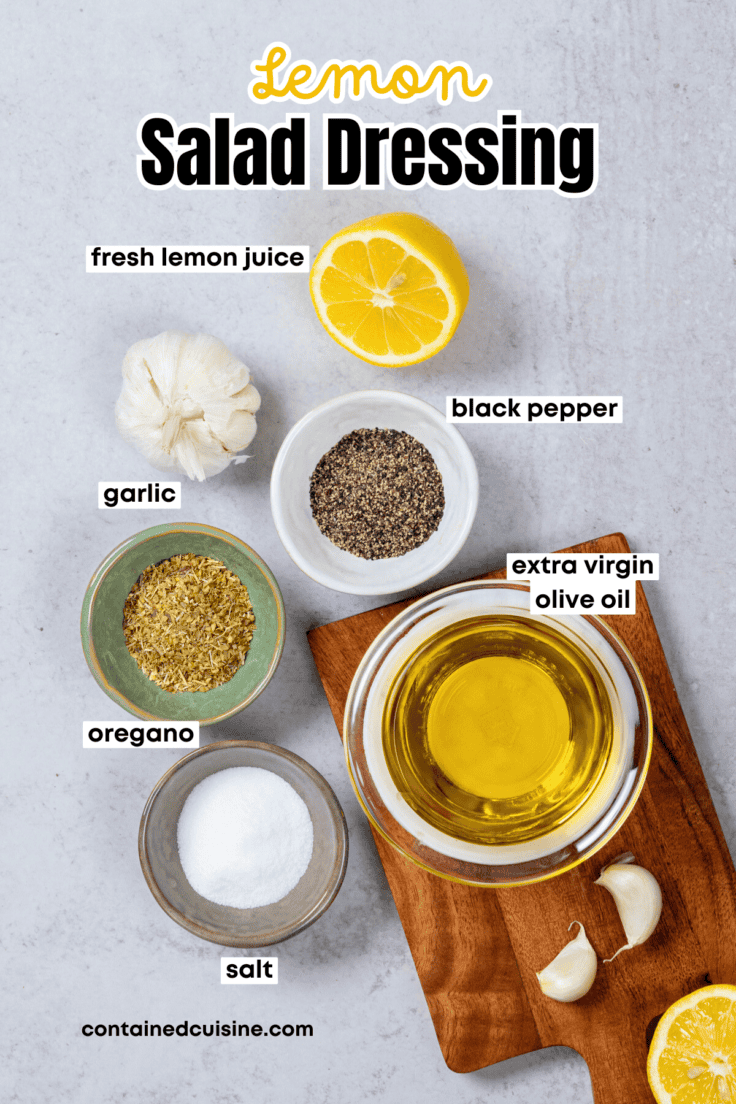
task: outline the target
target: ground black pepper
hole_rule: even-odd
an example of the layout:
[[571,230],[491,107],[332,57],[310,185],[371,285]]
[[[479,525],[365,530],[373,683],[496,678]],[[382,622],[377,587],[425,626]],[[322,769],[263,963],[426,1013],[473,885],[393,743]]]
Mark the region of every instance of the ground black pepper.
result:
[[438,527],[444,511],[445,502],[441,475],[429,451],[409,433],[390,429],[362,428],[348,433],[319,460],[310,479],[310,503],[314,520],[323,534],[340,548],[365,559],[380,559],[401,556],[424,543]]

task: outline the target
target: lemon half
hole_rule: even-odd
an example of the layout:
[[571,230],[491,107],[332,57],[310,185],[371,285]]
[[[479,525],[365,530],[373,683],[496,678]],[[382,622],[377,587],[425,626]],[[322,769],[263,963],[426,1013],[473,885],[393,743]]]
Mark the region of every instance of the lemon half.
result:
[[430,221],[409,212],[373,216],[346,228],[331,238],[318,254],[310,273],[310,289],[317,315],[328,333],[342,346],[367,362],[396,368],[417,363],[437,353],[449,342],[465,310],[469,292],[468,278],[460,256],[450,238]]
[[649,1051],[647,1071],[650,1086],[658,1104],[725,1104],[736,1101],[736,986],[728,984],[706,986],[679,1000],[666,1011],[656,1028]]

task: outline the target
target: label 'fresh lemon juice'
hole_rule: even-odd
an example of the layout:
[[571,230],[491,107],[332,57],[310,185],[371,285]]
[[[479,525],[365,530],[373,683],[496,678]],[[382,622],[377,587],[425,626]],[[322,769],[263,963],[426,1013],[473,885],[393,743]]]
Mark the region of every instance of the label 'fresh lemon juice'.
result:
[[394,678],[383,709],[382,738],[386,765],[400,796],[423,820],[441,832],[470,843],[503,846],[535,840],[573,820],[600,783],[612,753],[614,724],[610,699],[598,668],[575,642],[544,621],[508,615],[470,617],[445,627],[416,649]]

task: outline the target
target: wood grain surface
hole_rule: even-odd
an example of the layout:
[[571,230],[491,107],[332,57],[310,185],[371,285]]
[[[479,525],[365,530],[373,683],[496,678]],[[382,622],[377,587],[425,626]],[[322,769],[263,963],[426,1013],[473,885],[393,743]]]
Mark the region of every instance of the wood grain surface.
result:
[[[576,1049],[588,1063],[596,1104],[651,1104],[645,1069],[648,1043],[655,1021],[676,998],[709,983],[736,983],[736,876],[641,584],[637,584],[637,615],[604,617],[628,646],[639,666],[650,695],[654,721],[654,749],[648,777],[640,800],[622,830],[595,857],[570,872],[538,885],[498,890],[457,885],[420,870],[374,833],[374,837],[411,951],[445,1061],[452,1070],[465,1073],[546,1046],[565,1045]],[[599,967],[595,985],[584,999],[567,1005],[543,996],[534,973],[547,965],[569,939],[568,924],[581,920],[600,960],[613,954],[626,940],[610,893],[593,883],[602,865],[626,849],[661,882],[664,902],[662,917],[649,942]],[[307,637],[339,731],[349,686],[363,653],[380,630],[410,602],[400,602],[311,630]],[[616,553],[630,551],[623,534],[612,534],[563,551]],[[504,570],[485,577],[504,577]]]

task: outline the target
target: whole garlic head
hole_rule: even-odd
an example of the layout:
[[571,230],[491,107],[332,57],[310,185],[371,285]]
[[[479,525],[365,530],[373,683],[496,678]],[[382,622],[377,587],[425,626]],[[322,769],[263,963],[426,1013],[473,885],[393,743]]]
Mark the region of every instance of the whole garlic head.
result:
[[231,354],[222,341],[209,335],[167,331],[153,338],[139,341],[128,350],[122,368],[124,384],[115,409],[116,424],[121,435],[140,450],[157,470],[182,472],[200,481],[225,469],[250,442],[256,433],[255,412],[260,408],[260,395],[251,382],[247,366]]

